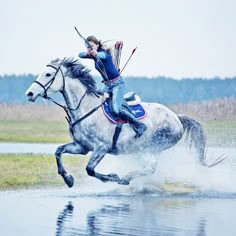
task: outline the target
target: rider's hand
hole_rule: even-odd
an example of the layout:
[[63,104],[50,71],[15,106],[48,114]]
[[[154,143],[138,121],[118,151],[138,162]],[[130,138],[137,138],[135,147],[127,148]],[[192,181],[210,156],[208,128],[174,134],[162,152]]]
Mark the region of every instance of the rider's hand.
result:
[[104,91],[104,95],[103,93],[105,99],[109,98],[109,93],[105,92]]
[[97,52],[95,49],[91,49],[93,50],[89,50],[89,53],[94,56],[96,57],[98,53]]

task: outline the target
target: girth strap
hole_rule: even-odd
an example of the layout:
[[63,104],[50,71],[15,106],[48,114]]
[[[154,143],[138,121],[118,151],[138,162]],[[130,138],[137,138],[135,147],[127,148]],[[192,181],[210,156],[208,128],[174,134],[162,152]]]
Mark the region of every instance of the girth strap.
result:
[[100,108],[105,102],[104,100],[100,105],[94,108],[83,116],[71,124],[70,125],[73,130],[73,128],[74,126],[82,121],[88,117]]

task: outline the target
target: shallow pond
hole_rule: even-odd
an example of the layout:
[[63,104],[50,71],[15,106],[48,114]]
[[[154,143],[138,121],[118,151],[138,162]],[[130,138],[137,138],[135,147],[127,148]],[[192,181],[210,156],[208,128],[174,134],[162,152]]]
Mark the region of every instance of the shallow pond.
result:
[[0,218],[1,228],[1,235],[40,235],[61,235],[131,235],[196,235],[200,236],[209,235],[235,235],[236,229],[235,221],[236,211],[236,194],[213,193],[189,194],[167,194],[159,193],[133,194],[120,194],[115,191],[99,193],[89,193],[65,189],[43,190],[32,190],[1,192],[0,196],[1,208]]
[[[143,235],[183,235],[190,236],[194,235],[201,236],[208,235],[212,236],[221,235],[234,236],[236,231],[236,149],[208,148],[208,162],[216,158],[223,153],[230,157],[217,166],[210,168],[202,167],[195,162],[193,155],[188,152],[185,147],[180,146],[171,149],[163,153],[158,160],[156,173],[152,176],[135,179],[129,186],[122,186],[112,183],[103,183],[90,177],[77,180],[75,185],[71,190],[66,187],[59,189],[36,189],[22,190],[0,191],[0,216],[1,236],[18,235],[26,236],[30,235],[55,235],[59,236],[66,235]],[[152,156],[143,157],[113,157],[108,155],[98,167],[98,171],[105,173],[115,172],[121,176],[133,169],[144,166]],[[2,152],[5,145],[5,153],[12,152],[38,153],[42,152],[53,153],[58,145],[37,144],[2,144],[0,148]]]

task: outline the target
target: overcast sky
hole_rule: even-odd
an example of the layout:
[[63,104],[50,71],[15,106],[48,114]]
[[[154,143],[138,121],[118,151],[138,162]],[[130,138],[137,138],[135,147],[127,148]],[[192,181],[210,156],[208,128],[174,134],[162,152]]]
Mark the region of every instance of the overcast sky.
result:
[[[0,17],[0,27],[1,31],[0,38],[0,74],[14,74],[29,73],[38,74],[51,59],[67,57],[77,57],[78,53],[85,49],[84,43],[75,32],[74,26],[76,26],[84,36],[94,35],[103,40],[113,39],[125,41],[121,62],[122,66],[137,45],[137,50],[124,72],[124,75],[143,76],[152,77],[162,75],[176,78],[193,77],[205,77],[210,78],[215,76],[226,77],[236,76],[236,0],[119,0],[115,1],[111,0],[40,0],[36,1],[30,0],[1,0]],[[82,62],[92,69],[92,64],[87,61]]]

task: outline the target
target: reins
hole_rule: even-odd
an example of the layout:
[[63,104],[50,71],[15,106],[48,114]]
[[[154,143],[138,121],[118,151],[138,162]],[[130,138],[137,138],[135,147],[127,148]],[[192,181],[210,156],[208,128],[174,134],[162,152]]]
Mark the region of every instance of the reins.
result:
[[[36,83],[41,86],[44,90],[44,94],[42,97],[47,100],[54,103],[55,104],[60,107],[63,108],[67,115],[66,117],[65,117],[70,127],[70,129],[73,129],[74,126],[82,121],[91,115],[101,107],[105,102],[105,99],[102,103],[95,107],[90,111],[72,123],[71,120],[71,118],[69,114],[69,111],[74,111],[78,110],[83,100],[88,93],[88,91],[85,92],[81,98],[77,106],[74,108],[68,107],[70,106],[63,105],[57,102],[52,98],[47,95],[47,92],[50,87],[53,83],[55,79],[58,72],[60,71],[62,75],[63,79],[63,88],[59,91],[62,93],[63,97],[65,97],[64,93],[65,89],[65,77],[62,70],[61,71],[61,66],[65,59],[65,57],[62,62],[60,64],[58,68],[50,64],[47,65],[47,67],[51,67],[56,70],[56,71],[52,79],[44,85],[36,80],[32,83]],[[92,92],[95,96],[99,98],[100,97],[96,92],[92,91]]]

